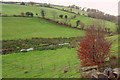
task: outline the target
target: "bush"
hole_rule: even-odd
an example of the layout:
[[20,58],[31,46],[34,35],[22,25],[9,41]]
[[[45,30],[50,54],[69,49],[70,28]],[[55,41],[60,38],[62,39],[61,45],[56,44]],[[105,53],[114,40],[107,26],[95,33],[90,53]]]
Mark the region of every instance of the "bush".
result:
[[17,17],[17,15],[13,15],[13,17]]
[[24,17],[26,16],[18,15],[13,15],[13,17]]
[[55,20],[56,23],[60,22],[56,20]]
[[50,20],[49,18],[45,18],[43,19]]
[[7,13],[6,15],[2,15],[2,17],[8,17]]
[[42,10],[41,11],[42,18],[46,17],[45,16],[45,12],[46,11]]
[[19,5],[25,5],[25,3],[23,2]]
[[93,25],[88,29],[87,30],[86,35],[84,39],[80,42],[79,47],[80,47],[78,51],[77,49],[78,53],[78,56],[81,61],[82,67],[91,66],[98,65],[105,62],[106,59],[109,58],[111,44],[113,43],[111,43],[106,40],[105,41],[104,35],[106,34],[102,33],[103,29],[101,27],[95,28],[95,26]]
[[60,18],[63,18],[63,15],[59,15]]

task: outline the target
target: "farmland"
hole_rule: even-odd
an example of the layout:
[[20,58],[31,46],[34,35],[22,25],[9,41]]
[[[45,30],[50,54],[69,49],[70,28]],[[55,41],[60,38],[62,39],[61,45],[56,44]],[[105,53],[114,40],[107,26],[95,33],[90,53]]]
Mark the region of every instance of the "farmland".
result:
[[[84,15],[76,15],[76,18],[73,19],[70,17],[75,15],[75,14],[68,12],[67,12],[52,8],[44,7],[28,6],[16,4],[3,4],[2,15],[7,15],[7,17],[2,17],[2,31],[3,49],[5,53],[3,53],[2,58],[2,77],[5,78],[82,78],[81,74],[79,70],[81,67],[80,62],[81,62],[77,55],[78,45],[85,35],[86,31],[84,30],[79,30],[75,28],[69,27],[65,25],[61,25],[54,22],[57,21],[61,21],[66,24],[70,22],[73,27],[76,26],[76,21],[79,20],[85,24],[85,28],[87,28],[89,24],[93,24],[96,26],[100,26],[100,25],[105,27],[110,28],[110,31],[113,31],[114,35],[112,36],[108,36],[106,35],[105,39],[106,39],[111,42],[112,42],[112,44],[110,52],[110,56],[115,55],[113,56],[118,56],[118,46],[119,48],[118,41],[118,36],[120,36],[116,34],[116,27],[115,23],[99,19],[92,18],[83,16]],[[21,11],[26,12],[31,12],[35,15],[32,17],[15,17],[12,15],[20,15]],[[30,48],[34,48],[34,51],[24,52],[20,52],[21,49],[27,49]],[[66,9],[70,9],[68,8],[63,6],[63,7],[53,5],[51,6],[57,8],[62,9],[62,8]],[[63,15],[68,15],[67,21],[64,17],[62,19],[58,16],[62,14]],[[42,17],[41,13],[41,9],[45,11],[45,18],[40,18]],[[83,12],[76,9],[73,9],[74,12]],[[53,18],[54,11],[56,14],[55,18]],[[51,20],[46,20],[46,18],[50,19]],[[66,43],[68,44],[66,45],[62,45]],[[81,28],[80,24],[78,27]],[[38,15],[34,14],[38,13]]]
[[[29,78],[31,76],[33,78],[63,78],[67,77],[68,78],[79,78],[80,76],[80,72],[79,74],[78,70],[80,66],[80,62],[78,58],[77,59],[77,54],[76,49],[72,48],[61,48],[63,49],[51,50],[37,51],[33,51],[25,53],[25,52],[18,53],[14,53],[6,55],[3,55],[2,60],[3,58],[3,77],[8,78],[25,78]],[[117,57],[118,49],[118,39],[117,41],[118,36],[116,35],[117,36],[109,37],[108,40],[112,39],[113,43],[112,49],[111,50],[111,55],[116,55]],[[24,71],[25,69],[26,70],[29,72],[25,74]],[[63,73],[64,71],[65,70],[69,71],[67,73]],[[70,69],[69,67],[70,65]],[[55,71],[54,69],[55,67]]]
[[[28,6],[20,5],[15,5],[7,4],[3,4],[2,7],[3,7],[2,12],[3,10],[3,14],[7,14],[9,16],[13,16],[14,14],[19,15],[20,15],[20,13],[21,11],[26,12],[31,12],[35,14],[36,13],[40,14],[38,15],[33,15],[37,17],[37,16],[41,16],[41,12],[39,11],[44,10],[45,12],[45,17],[48,18],[53,19],[53,12],[57,13],[56,14],[56,16],[55,20],[61,21],[65,22],[65,19],[62,19],[58,17],[58,16],[62,14],[65,15],[67,14],[68,16],[68,23],[71,23],[73,27],[74,26],[76,25],[76,21],[78,20],[82,21],[85,25],[88,25],[94,23],[92,22],[97,20],[101,22],[102,21],[97,19],[91,18],[90,18],[82,16],[77,15],[78,16],[74,19],[71,19],[71,15],[72,16],[76,15],[74,14],[68,12],[62,11],[56,9],[43,7]],[[112,29],[111,30],[111,31],[116,32],[116,27],[114,23],[107,21],[105,21],[105,26]],[[101,24],[103,23],[98,23]],[[78,27],[80,27],[79,25]]]
[[[78,66],[79,62],[78,58],[77,60],[77,55],[75,49],[71,49],[63,48],[64,49],[51,50],[39,51],[35,51],[24,53],[17,53],[16,55],[16,53],[5,55],[2,57],[3,61],[3,77],[7,77],[11,78],[13,77],[20,78],[24,77],[25,78],[29,78],[31,76],[33,79],[34,77],[41,78],[56,78],[60,77],[59,75],[61,74],[61,77],[70,77],[68,76],[73,77],[79,77],[79,73],[76,73],[76,70],[72,67],[74,67]],[[64,71],[68,66],[69,65],[68,62],[70,62],[70,67],[72,68],[68,68],[69,70],[70,71],[66,74],[62,74]],[[29,71],[28,74],[24,74],[24,70],[28,70]],[[54,63],[56,65],[55,72],[54,69]],[[42,69],[41,64],[43,65],[43,69],[42,71],[41,67]],[[33,69],[31,69],[31,64],[32,66]],[[24,69],[21,68],[24,66]],[[16,67],[14,66],[16,63]],[[12,73],[12,74],[9,73],[13,72]],[[65,54],[64,52],[65,50]]]
[[52,7],[60,9],[64,9],[68,10],[72,9],[73,12],[78,13],[79,12],[82,16],[84,12],[85,15],[87,15],[87,12],[77,9],[67,7],[55,5],[52,5]]
[[62,26],[54,23],[51,23],[45,20],[36,18],[30,18],[14,17],[4,17],[3,20],[3,25],[2,30],[3,40],[7,40],[22,39],[26,39],[30,38],[29,39],[33,37],[51,38],[58,37],[71,37],[84,36],[85,34],[85,32],[83,31],[78,30],[65,27],[66,26]]

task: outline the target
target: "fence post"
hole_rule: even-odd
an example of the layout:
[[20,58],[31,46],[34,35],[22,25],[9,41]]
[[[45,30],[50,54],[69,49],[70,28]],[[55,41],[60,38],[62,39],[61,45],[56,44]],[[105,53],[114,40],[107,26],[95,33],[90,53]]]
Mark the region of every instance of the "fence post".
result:
[[55,72],[55,67],[56,65],[54,63],[54,70]]
[[41,68],[43,71],[43,65],[41,63]]
[[23,64],[22,69],[24,69],[24,65]]
[[32,66],[31,64],[31,68],[32,70]]
[[68,60],[68,65],[70,69],[70,62]]
[[14,65],[15,67],[16,69],[16,64]]

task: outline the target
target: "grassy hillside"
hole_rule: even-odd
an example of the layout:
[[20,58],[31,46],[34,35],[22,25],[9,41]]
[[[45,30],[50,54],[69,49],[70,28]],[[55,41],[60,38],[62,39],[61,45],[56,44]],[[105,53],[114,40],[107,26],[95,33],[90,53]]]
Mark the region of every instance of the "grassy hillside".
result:
[[[1,13],[6,14],[10,16],[15,15],[13,14],[20,15],[21,11],[26,12],[31,12],[35,14],[35,13],[36,13],[40,14],[37,16],[41,16],[41,10],[43,9],[45,12],[45,17],[52,19],[53,19],[53,12],[56,13],[56,19],[54,20],[63,21],[65,22],[66,20],[64,18],[62,19],[59,18],[59,15],[63,14],[64,15],[68,15],[68,19],[67,22],[72,24],[72,26],[76,26],[76,21],[79,20],[85,24],[86,25],[93,23],[93,20],[97,20],[100,21],[102,20],[87,17],[76,15],[78,16],[74,19],[71,19],[71,16],[74,16],[75,14],[63,11],[57,10],[57,9],[42,7],[28,6],[21,5],[17,5],[7,4],[3,4],[2,7],[3,9],[2,10],[3,12]],[[115,32],[116,31],[116,27],[114,23],[107,21],[104,22],[106,23],[105,26],[111,28],[111,30]],[[37,15],[33,15],[35,16]]]
[[[77,57],[77,55],[76,48],[70,48],[64,47],[64,48],[53,50],[32,51],[28,52],[21,52],[3,55],[2,56],[2,68],[3,66],[2,73],[2,77],[5,78],[77,78],[81,77],[80,74],[80,73],[77,69],[81,68],[80,67],[80,61]],[[85,31],[78,30],[61,25],[56,24],[43,19],[38,19],[36,15],[33,15],[36,17],[2,17],[2,36],[3,40],[29,39],[33,37],[45,38],[70,37],[85,36]],[[3,4],[3,10],[2,14],[4,15],[6,14],[9,16],[15,15],[13,14],[20,15],[20,14],[21,11],[26,12],[33,12],[34,14],[36,13],[40,14],[37,16],[41,16],[41,9],[45,10],[46,14],[45,13],[45,17],[52,19],[54,19],[53,18],[52,14],[54,11],[57,12],[57,16],[55,20],[64,21],[66,20],[64,19],[65,18],[61,19],[58,16],[61,14],[66,15],[67,13],[68,17],[68,22],[72,23],[72,24],[74,27],[77,20],[81,20],[85,25],[93,23],[93,20],[95,20],[99,23],[96,24],[100,24],[101,20],[77,15],[78,16],[74,19],[69,18],[74,15],[76,14],[74,14],[62,11],[55,9],[43,7],[27,6],[15,4]],[[113,35],[115,36],[107,37],[106,39],[113,43],[111,47],[111,55],[118,55],[118,35]],[[111,28],[111,30],[115,32],[116,30],[115,24],[111,22],[107,21],[105,21],[105,26]],[[29,45],[29,47],[32,47],[32,41],[29,41],[28,44],[24,42],[18,43],[24,46]],[[14,43],[7,44],[4,46],[10,45],[12,45],[13,49],[15,49],[14,46],[21,49],[24,47],[20,47],[13,42]],[[34,45],[44,45],[44,43],[34,43]],[[50,41],[48,42],[55,42],[55,40],[49,39]],[[73,40],[73,46],[78,44],[76,44]],[[65,71],[64,70],[69,71],[66,73],[62,73]],[[45,42],[47,40],[42,40],[42,42]],[[59,45],[60,40],[57,41],[59,41],[58,43]],[[71,47],[72,47],[72,45],[68,45]],[[8,48],[10,46],[6,47]],[[27,73],[24,72],[28,71],[27,72]]]
[[112,55],[117,55],[118,57],[118,50],[120,45],[118,43],[119,40],[120,42],[119,35],[115,35],[113,36],[105,38],[108,39],[111,43],[112,41],[111,51]]
[[66,27],[67,26],[63,26],[53,23],[49,22],[45,20],[36,18],[31,18],[15,17],[3,17],[2,20],[3,18],[2,22],[3,20],[2,25],[3,25],[2,29],[2,32],[3,40],[18,39],[20,38],[23,39],[35,37],[49,38],[58,37],[69,37],[84,36],[84,31],[82,31]]
[[70,12],[70,9],[72,9],[72,12],[74,12],[78,14],[78,11],[82,16],[84,12],[85,15],[87,15],[87,12],[76,9],[75,8],[70,8],[66,6],[63,6],[51,5],[52,7],[62,9],[69,10]]
[[[78,78],[80,77],[80,73],[76,71],[76,70],[78,66],[80,61],[79,60],[78,58],[77,60],[77,54],[75,50],[76,49],[72,49],[65,48],[61,49],[53,50],[37,51],[33,51],[25,53],[19,53],[4,55],[2,56],[3,66],[2,64],[3,69],[2,74],[3,72],[3,78],[57,78],[61,77],[63,78],[65,77]],[[68,70],[68,73],[64,73],[63,74],[64,70]],[[28,73],[25,74],[24,71],[25,70],[28,70]],[[43,65],[43,69],[42,71],[41,67],[42,69],[41,64]],[[68,68],[68,66],[70,63],[70,68]],[[54,68],[54,63],[55,65],[55,71]],[[32,65],[32,70],[31,68]],[[23,68],[24,66],[24,69]]]

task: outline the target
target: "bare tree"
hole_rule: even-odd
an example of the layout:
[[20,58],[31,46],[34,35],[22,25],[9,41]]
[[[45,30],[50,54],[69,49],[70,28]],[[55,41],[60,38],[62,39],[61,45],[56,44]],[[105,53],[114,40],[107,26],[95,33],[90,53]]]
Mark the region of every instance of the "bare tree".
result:
[[29,4],[33,6],[34,4],[35,6],[35,2],[29,2]]

